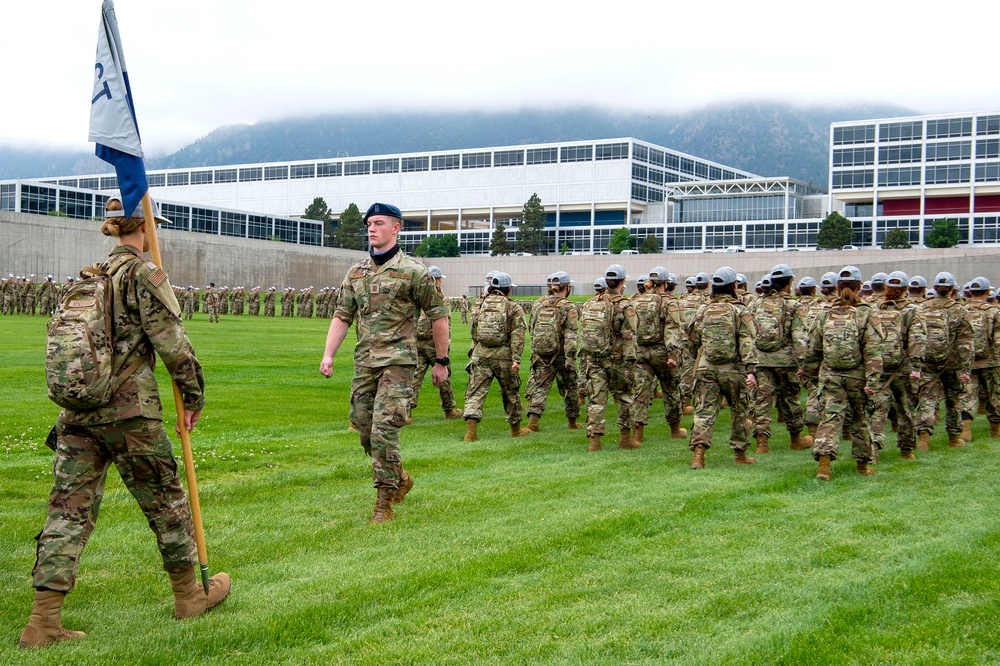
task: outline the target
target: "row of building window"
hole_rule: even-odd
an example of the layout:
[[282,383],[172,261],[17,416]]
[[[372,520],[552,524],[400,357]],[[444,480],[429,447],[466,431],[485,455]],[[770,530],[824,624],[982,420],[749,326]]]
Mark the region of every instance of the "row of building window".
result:
[[[923,151],[923,144],[892,145],[880,148],[878,164],[898,164],[903,163],[968,160],[972,158],[972,141],[948,141],[926,144],[926,155]],[[838,149],[833,150],[833,167],[871,166],[876,163],[874,146]],[[977,141],[975,153],[977,159],[990,159],[1000,157],[1000,139],[981,139]]]
[[[932,119],[926,120],[926,135],[924,131],[924,121],[906,121],[880,124],[878,134],[880,142],[898,142],[916,140],[973,136],[973,117],[957,118]],[[875,125],[862,125],[834,127],[833,140],[834,145],[875,143]],[[975,121],[975,133],[980,136],[985,135],[1000,134],[1000,115],[979,116]]]
[[[879,185],[887,187],[896,186],[913,186],[921,184],[921,172],[923,172],[923,182],[928,185],[941,184],[966,184],[972,181],[973,164],[938,164],[934,165],[878,169]],[[871,169],[834,171],[832,175],[832,190],[873,188],[875,171]],[[1000,162],[981,162],[975,164],[975,183],[1000,182]]]

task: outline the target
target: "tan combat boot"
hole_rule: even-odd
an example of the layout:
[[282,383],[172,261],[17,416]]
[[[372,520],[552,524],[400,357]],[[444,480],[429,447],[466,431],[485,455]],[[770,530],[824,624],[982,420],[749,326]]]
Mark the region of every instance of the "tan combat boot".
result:
[[735,456],[734,464],[740,464],[744,465],[749,464],[754,464],[758,461],[755,458],[747,457],[745,450],[736,449],[734,450]]
[[806,435],[802,436],[801,433],[796,433],[791,435],[791,439],[790,450],[799,450],[810,449],[815,439],[810,435]]
[[618,448],[623,449],[630,450],[639,448],[640,444],[633,439],[631,429],[621,429],[620,438],[618,444]]
[[478,429],[478,421],[474,419],[466,419],[467,426],[467,430],[463,438],[463,441],[468,442],[473,442],[478,440],[477,427]]
[[952,448],[961,448],[965,447],[966,443],[962,437],[962,433],[954,434],[949,433],[948,446]]
[[444,418],[447,420],[452,420],[460,418],[463,413],[461,409],[455,408],[444,413]]
[[601,450],[602,446],[601,439],[601,435],[591,435],[589,438],[589,445],[588,452],[596,452]]
[[405,497],[412,488],[414,484],[413,477],[403,468],[401,468],[401,476],[398,488],[391,498],[392,503],[400,503],[404,501]]
[[831,481],[831,457],[828,455],[821,455],[818,459],[818,470],[816,478],[827,481]]
[[687,429],[679,427],[679,423],[670,423],[670,439],[686,439],[688,434]]
[[62,627],[60,615],[65,593],[49,590],[35,590],[34,595],[34,601],[29,620],[20,637],[19,647],[23,649],[44,647],[53,643],[85,637],[84,632],[68,630]]
[[972,441],[972,431],[971,433],[972,419],[963,419],[962,424],[962,429],[960,435],[963,441],[968,443]]
[[916,460],[916,457],[912,450],[900,450],[900,458],[905,460],[909,460],[911,461]]
[[697,445],[693,451],[693,457],[691,465],[691,469],[703,469],[705,466],[705,447],[702,445]]
[[413,421],[412,419],[412,415],[408,415],[406,420],[405,425],[411,425]]
[[394,516],[392,506],[392,502],[393,490],[385,488],[379,488],[377,491],[377,496],[374,510],[372,518],[369,520],[369,524],[377,524],[393,520]]
[[638,444],[643,443],[644,439],[644,424],[635,423],[633,430],[633,440]]
[[922,451],[928,451],[931,435],[931,431],[921,431],[918,435],[918,441],[917,450]]
[[532,432],[537,432],[539,429],[539,415],[535,414],[529,414],[529,421],[526,429]]
[[818,430],[818,425],[808,425],[807,427],[809,436],[815,440],[816,435]]
[[175,619],[181,619],[192,618],[221,603],[228,596],[231,586],[230,576],[225,573],[218,573],[210,578],[207,595],[200,580],[196,580],[195,569],[193,565],[182,572],[169,574],[172,589],[175,599]]
[[871,476],[875,474],[875,470],[866,462],[862,461],[858,461],[856,468],[857,473],[864,476]]
[[769,445],[769,439],[767,435],[763,433],[759,433],[755,435],[756,443],[756,447],[755,454],[766,454],[770,452]]
[[529,429],[524,429],[520,427],[520,422],[510,424],[511,437],[514,438],[525,436],[532,434],[532,431]]
[[568,418],[568,424],[567,428],[572,430],[581,429],[583,426],[577,423],[577,418]]
[[990,437],[994,439],[1000,438],[1000,423],[990,423]]
[[683,415],[691,415],[695,412],[694,411],[693,407],[691,405],[687,405],[683,407],[682,411]]

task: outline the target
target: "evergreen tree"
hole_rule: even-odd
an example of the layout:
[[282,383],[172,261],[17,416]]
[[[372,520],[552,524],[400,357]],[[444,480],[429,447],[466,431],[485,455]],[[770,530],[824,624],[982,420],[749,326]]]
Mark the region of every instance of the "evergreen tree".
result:
[[505,256],[511,254],[511,249],[507,239],[506,228],[502,222],[496,220],[495,229],[490,242],[490,252],[491,256]]
[[546,253],[546,239],[544,228],[546,217],[541,201],[536,192],[535,192],[523,206],[520,226],[517,231],[515,242],[516,251],[538,255]]
[[310,205],[304,211],[303,218],[312,220],[321,221],[323,224],[323,246],[333,246],[333,240],[334,228],[332,215],[328,205],[322,197],[316,197]]
[[643,254],[657,254],[662,252],[662,246],[658,238],[654,235],[647,235],[639,245],[639,251]]
[[930,248],[947,248],[957,246],[960,240],[960,232],[958,226],[957,221],[952,219],[938,219],[933,222],[933,226],[931,232],[925,236],[925,245]]
[[615,231],[610,239],[608,249],[611,254],[621,254],[621,252],[632,247],[635,243],[637,239],[634,235],[631,235],[626,227],[622,227]]
[[894,228],[886,233],[882,246],[883,249],[909,249],[912,247],[909,239],[909,234],[906,230],[899,228]]
[[841,249],[843,246],[851,244],[852,238],[852,230],[850,220],[846,218],[838,212],[831,212],[821,223],[817,238],[817,249]]
[[362,215],[356,204],[352,203],[340,215],[339,224],[333,234],[333,243],[335,247],[357,250],[363,250],[365,246],[365,228]]

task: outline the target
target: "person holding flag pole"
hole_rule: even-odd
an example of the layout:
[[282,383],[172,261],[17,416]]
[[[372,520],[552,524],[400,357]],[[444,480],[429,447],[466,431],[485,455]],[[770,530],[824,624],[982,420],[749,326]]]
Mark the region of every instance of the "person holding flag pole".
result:
[[[161,221],[149,196],[138,130],[112,0],[104,0],[98,43],[90,137],[97,144],[96,155],[115,166],[122,197],[107,200],[101,232],[118,240],[107,261],[88,270],[88,274],[107,275],[113,307],[113,390],[107,400],[86,408],[69,407],[65,403],[47,442],[56,452],[53,487],[49,498],[46,524],[38,536],[32,583],[35,590],[33,609],[19,641],[20,648],[34,648],[85,636],[82,632],[63,629],[60,617],[64,596],[74,588],[80,556],[97,520],[108,468],[114,462],[124,483],[140,505],[155,536],[174,594],[174,615],[179,619],[194,617],[221,603],[228,596],[232,582],[226,572],[209,577],[189,433],[198,421],[204,405],[204,376],[180,319],[181,312],[162,264],[156,237],[156,222]],[[162,424],[163,413],[154,372],[155,354],[160,356],[171,375],[178,418],[175,429],[182,440],[190,503],[179,480],[171,443]],[[69,368],[62,366],[59,345],[50,345],[46,374],[73,376]],[[201,564],[201,585],[196,580],[194,560]],[[151,251],[153,262],[142,261],[144,251]]]

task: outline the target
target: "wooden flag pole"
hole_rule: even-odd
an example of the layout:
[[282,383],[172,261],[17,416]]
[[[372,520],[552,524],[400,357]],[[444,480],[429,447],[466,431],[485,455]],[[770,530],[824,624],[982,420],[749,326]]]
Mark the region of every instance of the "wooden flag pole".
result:
[[[179,429],[188,488],[188,494],[194,528],[202,582],[206,594],[208,593],[210,582],[207,551],[203,528],[193,454],[189,433],[184,422],[185,409],[179,387],[175,381],[171,380],[175,402],[178,429]],[[141,200],[152,261],[162,270],[163,263],[159,248],[155,220],[148,190]]]

